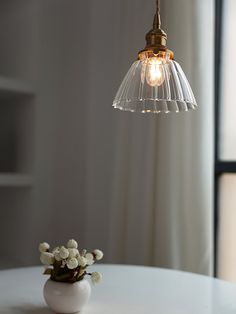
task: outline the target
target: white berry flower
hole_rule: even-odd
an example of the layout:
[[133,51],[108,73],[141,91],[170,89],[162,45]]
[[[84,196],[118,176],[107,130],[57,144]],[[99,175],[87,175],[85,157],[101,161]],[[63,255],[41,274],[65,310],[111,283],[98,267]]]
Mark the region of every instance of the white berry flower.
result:
[[97,283],[101,281],[102,279],[102,274],[99,272],[93,272],[91,275],[92,284],[93,283]]
[[94,259],[93,254],[89,253],[86,253],[85,257],[87,261],[87,265],[89,265],[89,266],[93,264],[94,264]]
[[68,248],[69,254],[69,258],[71,258],[79,256],[79,251],[77,249],[73,248]]
[[40,252],[42,253],[45,252],[48,250],[49,250],[50,246],[47,242],[44,242],[39,244],[39,249],[38,247],[39,251]]
[[52,254],[54,254],[55,260],[59,261],[63,260],[62,259],[60,255],[60,251],[56,251]]
[[70,239],[67,243],[67,248],[72,248],[77,249],[78,248],[78,244],[74,239]]
[[53,255],[55,252],[59,252],[60,248],[58,245],[57,247],[55,247],[52,251]]
[[40,261],[41,261],[43,265],[47,265],[48,266],[53,264],[55,260],[54,257],[55,256],[51,253],[47,252],[42,252],[40,256]]
[[61,247],[60,248],[59,253],[61,258],[64,259],[68,258],[69,254],[69,253],[68,249],[63,246]]
[[77,259],[74,257],[68,260],[67,261],[67,267],[70,269],[75,269],[78,265],[79,264]]
[[103,257],[103,252],[101,250],[97,249],[96,248],[93,252],[94,256],[95,254],[95,259],[97,260],[101,260]]
[[87,265],[87,261],[85,257],[81,256],[77,256],[79,257],[77,258],[79,266],[85,267]]

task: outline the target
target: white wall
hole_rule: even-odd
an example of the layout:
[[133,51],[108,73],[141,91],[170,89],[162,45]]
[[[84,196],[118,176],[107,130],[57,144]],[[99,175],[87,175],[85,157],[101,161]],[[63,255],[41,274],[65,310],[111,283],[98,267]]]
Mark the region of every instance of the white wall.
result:
[[[132,62],[136,59],[138,50],[144,46],[144,34],[150,28],[153,15],[154,4],[150,2],[149,7],[144,2],[141,7],[134,1],[111,1],[107,0],[82,2],[78,1],[53,0],[36,2],[35,16],[38,27],[36,31],[37,42],[35,59],[37,64],[36,75],[36,83],[38,90],[36,109],[36,135],[35,168],[34,213],[32,217],[32,249],[36,247],[39,241],[46,240],[55,244],[60,243],[73,236],[78,239],[82,246],[102,248],[105,252],[105,261],[115,261],[109,257],[109,229],[114,227],[111,223],[110,210],[114,176],[115,148],[116,125],[119,119],[126,119],[127,126],[132,118],[114,110],[111,106],[113,98],[123,76]],[[33,254],[35,262],[38,255]]]
[[32,218],[32,248],[37,246],[38,242],[45,240],[55,244],[59,244],[74,236],[84,246],[85,238],[84,222],[85,216],[85,184],[86,158],[87,109],[88,53],[88,37],[83,34],[87,31],[85,25],[89,23],[89,11],[87,2],[54,0],[52,1],[38,1],[36,16],[38,22],[36,58],[37,68],[35,73],[38,91],[36,110],[35,167],[35,175],[36,185],[34,191],[34,214]]
[[[135,187],[142,191],[142,174],[153,176],[154,170],[146,163],[148,171],[135,173],[144,158],[148,162],[148,155],[139,154],[139,134],[144,149],[150,149],[150,143],[155,144],[156,136],[146,140],[145,136],[155,130],[165,135],[159,137],[158,149],[164,149],[167,153],[172,152],[170,142],[166,141],[166,133],[173,141],[179,129],[186,134],[181,122],[184,117],[178,117],[178,122],[154,116],[134,115],[113,110],[111,106],[113,98],[120,83],[129,66],[137,57],[137,52],[145,46],[145,34],[151,27],[156,1],[118,0],[120,1],[102,0],[79,1],[75,0],[52,0],[48,1],[26,0],[10,0],[1,3],[0,17],[0,35],[5,36],[6,46],[0,53],[3,73],[28,79],[36,86],[36,96],[32,118],[34,127],[33,168],[34,185],[31,193],[25,198],[17,197],[25,209],[16,213],[9,212],[7,221],[14,220],[12,238],[20,251],[22,240],[24,244],[24,255],[21,259],[21,264],[28,265],[38,262],[37,246],[40,241],[47,241],[53,245],[57,245],[72,237],[78,239],[80,245],[91,249],[97,247],[105,251],[105,262],[155,263],[164,267],[176,265],[180,268],[205,272],[210,262],[211,247],[207,248],[204,267],[199,266],[199,262],[192,253],[192,245],[196,239],[193,235],[192,242],[185,238],[179,246],[175,246],[175,233],[166,232],[165,226],[179,228],[175,221],[184,221],[176,210],[173,220],[167,192],[164,206],[143,208],[143,203],[137,204],[142,197],[135,199]],[[129,242],[125,247],[127,259],[122,255],[125,237],[121,231],[125,216],[125,211],[120,215],[110,210],[116,200],[119,208],[119,200],[126,197],[125,193],[115,193],[120,171],[133,171],[132,181],[139,180],[138,184],[131,186],[132,212],[126,222]],[[181,32],[178,31],[179,21],[169,0],[165,9],[170,11],[168,15],[173,20],[170,38],[170,48],[176,49],[179,57],[185,51],[179,43],[184,43],[185,22],[181,22]],[[151,222],[152,227],[143,238],[143,213],[146,209],[157,212],[156,220]],[[158,176],[157,194],[167,190],[175,163],[166,175]],[[148,243],[148,255],[136,257],[135,253],[146,246],[146,240],[155,234],[157,236],[156,243]],[[182,243],[184,248],[187,241],[187,263],[182,262],[182,257],[176,262],[171,254],[178,256]],[[211,218],[211,208],[207,207],[209,218],[205,222],[206,237],[209,241],[205,245],[203,236],[200,245],[203,250],[210,240],[211,229],[206,225]],[[192,57],[179,59],[191,74]],[[155,151],[150,157],[163,161],[158,165],[165,165],[166,156]],[[198,210],[194,215],[189,215],[191,223],[197,218],[200,224],[204,218]],[[165,256],[162,249],[172,236],[172,254],[167,247]],[[117,156],[117,146],[126,145],[127,153]],[[196,193],[193,200],[200,209],[204,209]],[[132,160],[124,162],[118,159],[134,157],[136,162],[133,168]],[[185,7],[188,14],[194,7],[193,1]],[[159,218],[164,209],[167,223]],[[181,157],[181,146],[174,142]],[[191,121],[200,121],[193,119],[187,121],[185,125],[190,127]],[[191,155],[195,151],[187,151],[186,160]],[[188,198],[186,207],[191,206],[192,199]],[[176,181],[182,169],[177,169]],[[189,144],[193,143],[192,137],[188,137]],[[189,28],[187,35],[191,39],[191,32]],[[13,40],[7,44],[10,35]],[[126,168],[118,168],[125,163]],[[161,167],[160,172],[165,171],[165,167]],[[149,202],[153,196],[147,195]],[[199,231],[196,226],[194,236]],[[191,76],[194,84],[195,74]],[[131,221],[133,228],[128,228]],[[155,123],[155,128],[149,128]],[[120,209],[126,211],[125,206]]]

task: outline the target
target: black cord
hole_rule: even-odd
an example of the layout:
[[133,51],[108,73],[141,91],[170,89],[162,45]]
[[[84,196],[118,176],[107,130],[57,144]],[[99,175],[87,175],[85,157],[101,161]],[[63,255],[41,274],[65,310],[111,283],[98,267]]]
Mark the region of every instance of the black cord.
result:
[[155,29],[159,29],[161,25],[160,12],[160,0],[156,0],[156,13],[154,18],[153,27]]
[[156,13],[159,14],[160,14],[160,0],[156,0]]

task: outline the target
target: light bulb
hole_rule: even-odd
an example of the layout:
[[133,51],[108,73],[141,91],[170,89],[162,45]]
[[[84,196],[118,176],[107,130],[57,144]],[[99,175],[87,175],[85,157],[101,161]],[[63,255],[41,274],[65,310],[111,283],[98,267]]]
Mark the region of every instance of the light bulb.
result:
[[165,79],[164,68],[164,66],[162,58],[156,57],[150,57],[152,58],[148,58],[145,62],[146,62],[145,71],[145,75],[147,83],[151,86],[158,86],[162,85]]

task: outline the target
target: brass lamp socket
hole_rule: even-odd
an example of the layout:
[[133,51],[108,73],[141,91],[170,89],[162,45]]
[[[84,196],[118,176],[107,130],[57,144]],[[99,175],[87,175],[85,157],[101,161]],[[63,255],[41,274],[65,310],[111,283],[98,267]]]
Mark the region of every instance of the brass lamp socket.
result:
[[166,47],[167,36],[165,32],[161,29],[160,28],[158,29],[153,29],[149,31],[146,35],[146,48],[150,47],[151,46],[164,46]]
[[167,37],[166,33],[161,29],[159,28],[153,28],[153,29],[149,31],[146,35],[146,44],[145,48],[138,53],[138,59],[143,59],[144,54],[142,53],[145,53],[146,57],[148,52],[148,57],[150,54],[150,57],[155,56],[161,53],[165,52],[169,54],[169,58],[172,59],[174,58],[174,53],[170,50],[168,50],[166,45]]

